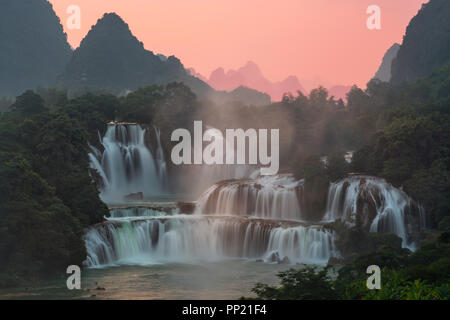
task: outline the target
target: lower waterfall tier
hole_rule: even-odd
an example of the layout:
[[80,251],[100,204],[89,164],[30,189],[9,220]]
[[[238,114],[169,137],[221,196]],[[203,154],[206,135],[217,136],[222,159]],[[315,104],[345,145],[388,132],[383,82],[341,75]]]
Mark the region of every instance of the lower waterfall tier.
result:
[[226,217],[191,217],[181,215],[170,217],[123,221],[111,221],[96,225],[87,232],[85,239],[88,257],[85,263],[88,267],[99,267],[107,265],[132,264],[151,264],[171,262],[190,262],[218,260],[228,258],[258,259],[266,262],[326,264],[329,258],[335,255],[332,233],[317,226],[286,225],[276,222]]

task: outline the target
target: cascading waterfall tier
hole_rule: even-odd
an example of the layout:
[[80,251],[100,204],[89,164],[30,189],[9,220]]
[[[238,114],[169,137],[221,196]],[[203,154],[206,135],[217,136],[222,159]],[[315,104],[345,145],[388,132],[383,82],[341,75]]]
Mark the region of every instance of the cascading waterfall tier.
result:
[[393,233],[402,238],[402,245],[411,249],[415,249],[411,236],[413,233],[427,226],[426,216],[423,207],[418,204],[413,200],[404,192],[388,183],[384,179],[366,176],[354,176],[331,184],[328,192],[327,207],[323,221],[333,221],[340,219],[351,224],[358,224],[369,231],[383,233]]
[[154,196],[163,193],[166,186],[166,165],[163,152],[160,141],[160,136],[159,131],[155,129],[157,142],[156,157],[154,157],[145,140],[146,130],[135,124],[109,124],[106,132],[101,141],[103,148],[102,152],[95,147],[91,146],[92,151],[89,155],[90,159],[90,167],[97,172],[101,179],[101,184],[100,188],[102,200],[107,203],[123,202],[126,197],[130,195],[136,195],[146,198]]
[[330,184],[324,219],[312,221],[306,219],[303,191],[303,181],[297,181],[290,175],[279,175],[270,177],[262,177],[255,179],[225,181],[214,185],[203,194],[198,202],[196,214],[211,214],[245,216],[269,219],[301,221],[307,223],[328,223],[340,219],[351,225],[357,224],[367,231],[382,233],[393,233],[402,238],[402,245],[411,249],[415,248],[413,237],[421,228],[427,227],[426,216],[422,206],[413,201],[406,193],[388,183],[384,179],[366,176],[355,176]]
[[329,258],[334,255],[332,233],[318,226],[284,225],[276,221],[257,220],[235,217],[201,216],[194,216],[178,215],[174,216],[142,219],[119,220],[111,219],[107,222],[92,227],[85,235],[85,239],[88,257],[84,264],[90,267],[99,267],[107,265],[134,264],[148,264],[174,262],[184,262],[207,261],[234,258],[259,259],[269,262],[326,264]]
[[198,202],[196,214],[203,214],[239,215],[270,219],[285,220],[303,221],[303,212],[300,199],[303,189],[303,181],[296,181],[291,175],[278,175],[276,176],[267,176],[256,179],[225,181],[214,185],[204,193]]

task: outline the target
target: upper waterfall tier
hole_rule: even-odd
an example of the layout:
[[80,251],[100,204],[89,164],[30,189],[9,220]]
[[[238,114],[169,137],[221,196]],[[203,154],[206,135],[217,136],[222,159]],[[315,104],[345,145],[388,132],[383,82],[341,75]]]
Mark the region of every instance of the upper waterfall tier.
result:
[[101,141],[103,148],[103,152],[92,146],[91,147],[92,152],[89,155],[91,163],[91,168],[97,171],[101,178],[102,185],[100,186],[101,194],[101,198],[108,203],[121,202],[128,196],[132,194],[144,197],[151,197],[162,193],[166,185],[166,165],[162,148],[161,147],[159,131],[155,129],[157,143],[156,150],[156,155],[155,157],[145,141],[146,131],[136,124],[115,124],[109,125],[105,134]]
[[286,175],[280,175],[278,176],[267,176],[252,180],[250,179],[225,181],[214,185],[205,192],[198,202],[196,213],[203,214],[216,214],[241,215],[252,216],[269,219],[290,220],[303,220],[303,218],[300,199],[303,187],[302,181],[296,181],[293,177]]

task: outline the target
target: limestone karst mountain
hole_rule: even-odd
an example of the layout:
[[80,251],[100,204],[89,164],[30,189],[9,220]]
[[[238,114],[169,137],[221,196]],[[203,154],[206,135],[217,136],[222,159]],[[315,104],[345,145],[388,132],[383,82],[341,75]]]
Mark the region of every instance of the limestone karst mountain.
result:
[[392,63],[392,76],[391,81],[395,84],[406,82],[412,83],[419,78],[426,76],[441,66],[450,61],[450,1],[446,0],[433,0],[423,5],[418,14],[412,19],[407,28],[403,41],[396,58]]
[[67,41],[63,28],[50,3],[45,0],[30,1],[26,0],[2,0],[0,12],[0,96],[15,96],[28,89],[34,89],[39,86],[49,86],[53,84],[58,76],[64,69],[72,54],[72,50]]
[[389,82],[391,78],[391,68],[392,62],[396,57],[400,48],[400,44],[396,43],[390,47],[385,54],[382,60],[382,62],[373,79],[377,79],[384,82]]

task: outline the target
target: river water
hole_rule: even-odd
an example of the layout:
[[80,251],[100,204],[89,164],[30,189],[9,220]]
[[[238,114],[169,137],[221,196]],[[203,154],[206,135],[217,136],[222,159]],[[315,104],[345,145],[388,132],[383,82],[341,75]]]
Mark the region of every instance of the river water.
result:
[[243,296],[248,297],[255,297],[251,290],[255,284],[259,282],[275,285],[279,283],[277,276],[278,272],[294,267],[301,269],[302,265],[295,265],[271,264],[241,259],[192,264],[178,263],[149,265],[145,266],[122,266],[97,269],[82,269],[82,290],[68,290],[66,284],[66,278],[59,278],[48,280],[38,285],[26,288],[22,287],[0,291],[0,299],[136,299],[156,299],[160,300],[171,299],[179,300],[190,299],[238,299]]

